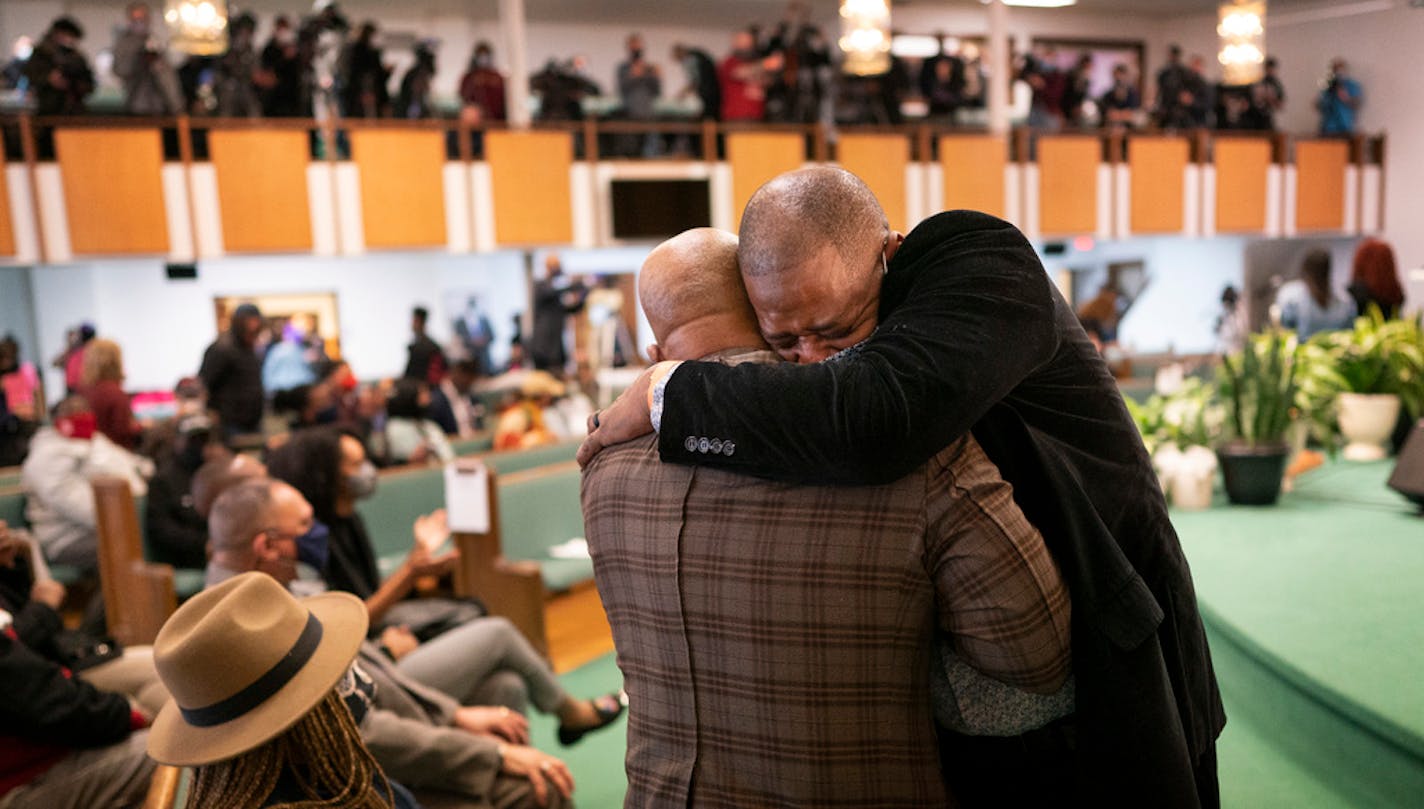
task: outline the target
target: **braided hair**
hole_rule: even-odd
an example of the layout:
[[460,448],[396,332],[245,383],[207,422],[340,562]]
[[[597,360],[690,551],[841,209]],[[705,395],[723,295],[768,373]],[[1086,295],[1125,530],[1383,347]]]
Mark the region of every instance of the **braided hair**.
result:
[[394,793],[386,776],[362,742],[354,720],[341,696],[335,690],[286,732],[256,748],[231,759],[197,768],[187,803],[189,809],[258,809],[272,795],[284,774],[305,798],[273,805],[273,809],[317,809],[330,806],[354,809],[392,809]]

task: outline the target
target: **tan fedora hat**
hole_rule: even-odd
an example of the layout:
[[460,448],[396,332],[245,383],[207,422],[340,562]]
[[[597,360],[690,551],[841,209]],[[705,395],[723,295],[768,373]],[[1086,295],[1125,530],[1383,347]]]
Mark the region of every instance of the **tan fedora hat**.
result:
[[158,674],[174,698],[159,712],[149,733],[148,752],[158,762],[180,767],[216,763],[253,749],[286,731],[320,702],[341,681],[369,628],[365,604],[348,593],[328,593],[297,601],[270,575],[250,571],[202,592],[184,604],[165,624],[154,642],[154,659]]

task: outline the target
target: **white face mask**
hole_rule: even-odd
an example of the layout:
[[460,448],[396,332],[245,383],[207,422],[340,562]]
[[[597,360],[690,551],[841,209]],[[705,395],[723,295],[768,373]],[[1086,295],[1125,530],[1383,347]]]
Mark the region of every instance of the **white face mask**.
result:
[[344,484],[348,495],[355,499],[365,499],[370,497],[375,493],[378,482],[378,472],[372,461],[366,460],[356,472],[345,477]]

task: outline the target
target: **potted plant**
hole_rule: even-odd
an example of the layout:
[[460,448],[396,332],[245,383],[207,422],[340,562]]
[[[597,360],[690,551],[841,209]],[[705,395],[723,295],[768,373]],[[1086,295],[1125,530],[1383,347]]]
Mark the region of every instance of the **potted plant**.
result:
[[1354,329],[1318,334],[1303,347],[1307,368],[1302,385],[1320,438],[1332,449],[1338,438],[1346,441],[1342,457],[1354,461],[1375,461],[1388,456],[1387,444],[1398,426],[1402,409],[1417,419],[1424,404],[1424,342],[1418,320],[1386,321],[1377,310],[1356,320]]
[[1224,356],[1220,376],[1220,388],[1231,438],[1220,446],[1217,453],[1222,469],[1228,498],[1234,503],[1246,505],[1270,505],[1278,499],[1287,460],[1291,450],[1288,433],[1296,413],[1297,377],[1300,345],[1292,333],[1278,330],[1250,337],[1241,352],[1233,356]]
[[1185,509],[1203,509],[1210,506],[1218,460],[1209,447],[1220,430],[1223,417],[1222,409],[1216,400],[1214,386],[1195,377],[1187,377],[1172,392],[1155,394],[1140,404],[1128,399],[1129,409],[1136,422],[1159,478],[1160,485],[1175,507]]

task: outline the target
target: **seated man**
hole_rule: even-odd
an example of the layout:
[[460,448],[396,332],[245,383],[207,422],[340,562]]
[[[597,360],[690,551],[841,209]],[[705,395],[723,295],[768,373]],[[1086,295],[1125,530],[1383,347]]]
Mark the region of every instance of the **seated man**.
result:
[[[153,773],[153,762],[145,755],[148,718],[120,694],[101,691],[30,647],[16,621],[26,610],[0,594],[0,727],[0,806],[4,809],[78,809],[90,807],[139,807],[142,803]],[[24,542],[0,527],[0,567],[9,568],[24,550]]]
[[[527,720],[507,708],[461,706],[455,699],[402,673],[382,648],[366,641],[357,660],[376,683],[375,707],[361,723],[362,737],[388,776],[413,789],[426,805],[469,807],[483,806],[512,807],[559,806],[569,799],[573,786],[566,764],[529,746]],[[264,477],[239,481],[217,496],[210,512],[210,531],[213,554],[208,573],[209,587],[253,569],[268,574],[290,588],[296,578],[298,541],[312,526],[311,505],[290,485]]]
[[108,475],[126,478],[136,498],[147,492],[146,478],[152,474],[152,463],[116,445],[98,431],[94,415],[83,397],[74,396],[64,400],[55,407],[53,425],[41,428],[32,439],[28,456],[23,464],[21,482],[27,497],[26,510],[31,529],[47,560],[52,563],[72,565],[93,573],[98,567],[98,545],[95,500],[89,483],[95,476]]
[[[1020,729],[1063,715],[1068,705],[1042,711],[1035,694],[1055,694],[1065,683],[1069,668],[1069,597],[1040,536],[1014,504],[1010,489],[971,436],[954,441],[923,467],[893,484],[859,488],[788,486],[722,471],[660,463],[655,437],[636,440],[606,450],[586,468],[582,501],[598,587],[606,605],[630,699],[627,806],[928,806],[945,804],[929,687],[937,629],[974,674],[950,678],[956,688],[985,688],[1023,697],[972,716],[946,696],[941,716],[968,732],[966,717]],[[648,350],[655,359],[697,359],[728,363],[778,361],[763,340],[738,272],[735,236],[702,228],[672,239],[651,253],[639,277],[639,296],[659,344]],[[734,443],[690,436],[698,452],[735,454]]]

